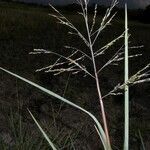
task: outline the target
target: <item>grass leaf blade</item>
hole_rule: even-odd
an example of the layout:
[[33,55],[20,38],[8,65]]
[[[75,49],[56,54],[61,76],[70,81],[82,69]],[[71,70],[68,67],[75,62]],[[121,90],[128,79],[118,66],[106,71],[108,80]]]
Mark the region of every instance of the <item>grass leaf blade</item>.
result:
[[129,148],[129,88],[127,82],[129,79],[129,69],[128,54],[128,23],[127,8],[127,4],[125,4],[125,68],[124,66],[125,70],[125,74],[124,72],[125,78],[124,76],[125,84],[124,92],[125,94],[125,116],[124,131],[124,150],[128,150]]
[[102,139],[103,140],[102,143],[105,143],[105,147],[108,147],[105,133],[101,125],[94,115],[81,107],[62,97],[55,93],[39,85],[24,78],[20,76],[5,69],[0,67],[0,70],[2,70],[7,73],[27,83],[33,86],[34,87],[35,87],[40,90],[47,94],[52,96],[72,106],[73,106],[73,107],[78,109],[85,113],[92,118],[92,119],[95,123],[97,127],[99,132],[100,132]]
[[28,108],[28,111],[30,114],[32,118],[41,132],[42,133],[44,137],[47,141],[53,150],[57,150],[55,146],[54,145],[45,132],[39,124],[33,115]]

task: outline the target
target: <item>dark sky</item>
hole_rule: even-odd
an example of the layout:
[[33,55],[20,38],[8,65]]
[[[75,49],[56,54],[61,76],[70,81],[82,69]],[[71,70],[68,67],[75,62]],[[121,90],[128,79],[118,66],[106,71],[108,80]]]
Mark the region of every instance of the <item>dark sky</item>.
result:
[[[128,3],[128,7],[133,8],[143,8],[148,5],[150,4],[150,0],[119,0],[120,6],[124,6],[125,1],[126,2]],[[48,4],[48,2],[51,2],[52,4],[63,5],[71,3],[72,3],[76,0],[18,0],[21,1],[30,2],[39,3]],[[91,3],[95,3],[109,5],[112,0],[90,0]]]

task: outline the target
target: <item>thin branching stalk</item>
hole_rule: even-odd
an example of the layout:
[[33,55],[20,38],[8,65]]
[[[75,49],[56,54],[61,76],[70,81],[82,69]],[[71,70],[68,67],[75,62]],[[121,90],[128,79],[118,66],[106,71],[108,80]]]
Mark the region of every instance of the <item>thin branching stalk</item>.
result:
[[103,102],[102,97],[102,96],[99,83],[99,79],[98,77],[96,64],[94,54],[92,41],[90,36],[90,32],[88,22],[87,7],[87,3],[85,3],[86,7],[84,15],[85,13],[85,16],[84,16],[87,32],[88,38],[90,46],[91,56],[92,56],[93,66],[95,77],[96,85],[99,99],[101,110],[102,116],[104,127],[104,129],[106,136],[108,144],[108,150],[111,149],[109,134],[108,128],[107,124],[105,111]]
[[[106,136],[107,146],[107,150],[110,150],[111,148],[109,133],[107,123],[105,111],[101,92],[98,74],[97,66],[96,61],[96,57],[103,53],[122,37],[123,37],[123,34],[101,48],[97,51],[94,51],[93,47],[99,36],[102,30],[103,30],[110,24],[116,13],[115,12],[112,16],[111,13],[113,8],[118,4],[118,0],[113,0],[110,8],[107,9],[105,16],[104,16],[100,25],[97,30],[94,31],[94,27],[96,22],[97,9],[96,5],[95,8],[92,25],[89,28],[88,11],[88,0],[77,0],[81,7],[82,11],[80,14],[82,15],[85,22],[86,29],[87,33],[87,36],[83,35],[71,22],[56,9],[51,5],[50,5],[52,9],[56,12],[57,15],[50,15],[54,17],[58,20],[59,24],[60,23],[67,26],[73,30],[75,32],[69,32],[72,34],[79,36],[84,42],[87,47],[90,51],[91,56],[74,47],[69,46],[65,48],[70,48],[76,51],[71,55],[67,57],[55,53],[51,51],[41,50],[33,50],[35,51],[31,53],[34,54],[40,54],[41,52],[48,53],[52,53],[60,57],[59,58],[53,65],[41,69],[40,72],[41,70],[50,69],[46,72],[52,72],[56,75],[57,75],[64,72],[69,72],[78,73],[80,69],[82,71],[83,71],[88,75],[95,79],[98,94],[102,116],[103,123]],[[82,65],[80,61],[81,59],[82,61],[86,58],[92,60],[93,68],[93,73],[90,73],[85,66]],[[66,62],[60,62],[61,58],[63,58],[69,62],[68,66],[70,67],[66,68],[58,68],[54,69],[55,67],[59,67]],[[81,52],[79,53],[83,55],[82,56],[78,58],[72,58],[77,52]],[[113,61],[117,59],[118,55],[112,60],[110,60],[108,65]],[[69,65],[74,64],[74,67]],[[78,69],[76,71],[76,66],[79,70]]]

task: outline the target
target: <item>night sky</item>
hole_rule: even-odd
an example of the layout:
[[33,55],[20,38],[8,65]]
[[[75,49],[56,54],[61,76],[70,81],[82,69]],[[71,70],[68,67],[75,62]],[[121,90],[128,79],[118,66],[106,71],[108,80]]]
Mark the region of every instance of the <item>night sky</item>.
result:
[[[150,4],[150,0],[119,0],[119,6],[123,7],[125,2],[129,3],[128,4],[128,7],[133,8],[143,8]],[[72,3],[76,0],[20,0],[18,1],[30,2],[42,4],[48,4],[50,1],[52,4],[59,5],[63,5],[71,3]],[[108,5],[110,4],[112,0],[90,0],[91,3],[96,3],[101,4]]]

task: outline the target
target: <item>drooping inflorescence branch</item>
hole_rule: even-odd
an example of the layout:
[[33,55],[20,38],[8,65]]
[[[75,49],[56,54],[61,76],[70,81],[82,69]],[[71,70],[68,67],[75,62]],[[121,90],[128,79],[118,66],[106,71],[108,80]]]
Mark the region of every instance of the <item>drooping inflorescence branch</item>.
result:
[[111,95],[118,95],[123,93],[121,92],[124,88],[126,84],[130,85],[128,86],[132,86],[134,85],[143,83],[150,82],[150,63],[136,73],[130,77],[128,81],[126,82],[128,83],[126,83],[120,84],[120,83],[114,87],[114,89],[109,92],[105,95],[102,97],[105,98]]
[[42,49],[34,49],[34,51],[29,53],[30,54],[51,54],[55,55],[59,57],[55,62],[54,64],[47,66],[43,68],[37,70],[37,71],[41,71],[46,70],[45,72],[52,72],[56,74],[54,75],[57,75],[64,72],[73,72],[71,73],[75,74],[82,71],[84,72],[93,78],[95,78],[87,69],[82,63],[79,63],[80,61],[83,62],[82,61],[85,57],[86,56],[82,54],[80,57],[75,57],[76,55],[79,51],[77,50],[72,53],[68,56],[65,56],[61,54],[55,52]]

